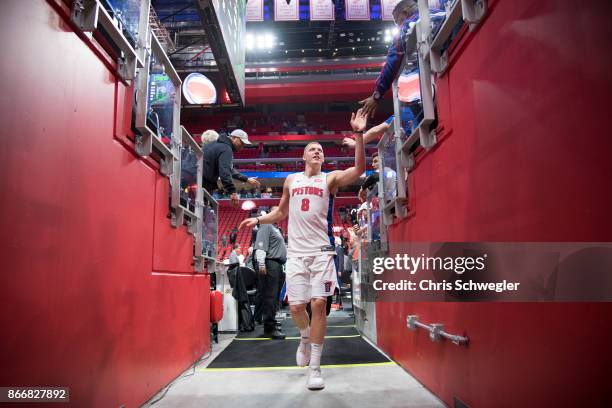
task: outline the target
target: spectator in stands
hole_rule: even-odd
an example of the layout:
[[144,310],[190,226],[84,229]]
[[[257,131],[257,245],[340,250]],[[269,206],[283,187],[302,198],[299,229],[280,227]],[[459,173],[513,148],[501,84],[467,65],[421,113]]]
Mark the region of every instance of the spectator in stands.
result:
[[[406,37],[410,29],[419,19],[418,0],[401,0],[395,6],[392,13],[395,24],[399,27],[399,32],[389,49],[385,63],[376,81],[375,90],[371,96],[359,102],[363,107],[364,113],[369,116],[373,116],[377,110],[378,104],[388,90],[390,89],[393,82],[400,73],[400,68],[405,55],[407,42]],[[444,11],[430,6],[430,13],[432,22],[434,25],[434,33],[438,29],[444,19]],[[441,2],[437,1],[434,3],[438,4]]]
[[236,226],[234,226],[230,232],[230,237],[229,235],[230,243],[230,244],[234,245],[236,242],[237,237],[237,233],[238,231]]
[[[264,329],[264,337],[270,337],[273,339],[284,339],[285,335],[277,328],[276,315],[277,298],[279,293],[283,270],[283,266],[286,262],[287,254],[287,249],[282,234],[277,226],[272,224],[260,224],[258,230],[254,247],[256,260],[257,270],[259,273],[258,294],[261,298]],[[279,207],[271,207],[273,211]]]
[[247,250],[247,255],[245,261],[245,266],[249,268],[254,270],[255,269],[254,265],[254,261],[253,246],[250,246]]
[[234,183],[232,179],[236,179],[258,187],[261,184],[254,178],[248,178],[233,168],[233,153],[239,151],[246,145],[250,144],[247,133],[240,129],[236,129],[229,136],[221,135],[215,142],[210,143],[203,147],[204,164],[203,167],[203,186],[210,194],[218,189],[217,180],[220,178],[226,192],[230,195],[230,199],[233,206],[238,206],[239,200]]
[[367,177],[360,189],[358,193],[358,197],[362,203],[366,201],[367,197],[367,191],[375,187],[379,180],[379,159],[378,152],[375,152],[373,155],[372,167],[374,171],[371,175]]
[[221,237],[221,242],[222,248],[225,248],[227,245],[227,240],[228,238],[226,234],[223,234],[222,239]]
[[234,244],[232,250],[230,254],[229,259],[228,269],[232,269],[240,265],[239,255],[240,251],[239,246],[238,244]]
[[344,268],[344,249],[341,244],[342,242],[340,237],[335,237],[335,254],[334,260],[336,268],[338,285],[337,289],[338,289],[337,295],[336,302],[339,306],[339,310],[343,310],[342,299],[342,284]]

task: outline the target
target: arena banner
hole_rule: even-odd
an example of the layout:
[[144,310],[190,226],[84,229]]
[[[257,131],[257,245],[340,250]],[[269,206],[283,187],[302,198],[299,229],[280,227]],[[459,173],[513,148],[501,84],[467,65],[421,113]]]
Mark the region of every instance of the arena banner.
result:
[[612,243],[528,242],[400,242],[391,244],[390,253],[370,252],[362,262],[361,284],[360,293],[369,295],[367,301],[405,302],[409,301],[444,302],[493,302],[497,301],[542,302],[605,302],[612,301]]
[[327,21],[335,19],[335,10],[334,3],[330,0],[310,0],[310,21]]
[[299,21],[299,0],[290,0],[288,4],[286,0],[274,0],[274,11],[275,21]]
[[346,14],[345,19],[350,20],[356,21],[361,20],[370,21],[370,4],[369,0],[345,0],[345,10]]
[[400,0],[381,0],[381,19],[384,20],[393,21],[393,17],[392,13],[393,9],[395,6]]
[[248,0],[246,10],[246,20],[249,22],[264,22],[264,0]]

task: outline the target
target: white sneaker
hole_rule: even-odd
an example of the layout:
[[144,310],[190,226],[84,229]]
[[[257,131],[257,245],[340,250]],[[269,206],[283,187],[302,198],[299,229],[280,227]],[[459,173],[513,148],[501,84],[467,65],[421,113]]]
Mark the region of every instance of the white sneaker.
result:
[[296,361],[297,365],[301,367],[305,367],[309,364],[310,360],[311,352],[311,347],[309,342],[305,343],[304,341],[300,341],[300,343],[296,353]]
[[324,388],[325,386],[320,367],[316,367],[314,368],[310,368],[309,372],[309,376],[307,385],[308,389],[313,390],[319,390]]

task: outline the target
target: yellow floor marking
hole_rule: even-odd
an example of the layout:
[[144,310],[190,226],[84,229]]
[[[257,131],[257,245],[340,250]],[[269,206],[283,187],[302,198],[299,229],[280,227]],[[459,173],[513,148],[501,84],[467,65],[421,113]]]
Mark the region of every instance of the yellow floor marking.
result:
[[[303,370],[308,367],[288,366],[286,367],[256,367],[234,368],[204,368],[197,370],[200,371],[218,372],[235,371],[270,371],[293,370]],[[322,365],[321,364],[321,368],[343,368],[366,367],[389,366],[395,366],[397,363],[390,361],[386,362],[376,363],[348,364]]]
[[[262,337],[258,337],[256,338],[236,338],[233,340],[242,341],[248,341],[267,340],[273,340],[270,338]],[[325,339],[350,338],[359,337],[362,337],[359,335],[342,335],[340,336],[325,336]],[[286,340],[298,339],[302,338],[298,336],[299,337],[286,337]]]

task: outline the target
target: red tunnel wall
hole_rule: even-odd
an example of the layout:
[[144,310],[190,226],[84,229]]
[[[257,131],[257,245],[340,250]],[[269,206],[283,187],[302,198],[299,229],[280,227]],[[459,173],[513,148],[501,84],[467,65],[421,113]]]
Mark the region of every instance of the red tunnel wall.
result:
[[[535,1],[491,1],[490,14],[477,32],[464,36],[453,53],[450,72],[437,81],[438,113],[442,130],[439,145],[429,153],[420,153],[408,184],[412,190],[410,217],[393,225],[390,230],[391,251],[401,241],[612,241],[611,139],[608,130],[612,57],[601,41],[612,37],[609,21],[610,5],[605,2]],[[404,303],[377,303],[377,333],[379,346],[450,406],[455,395],[472,407],[561,406],[610,406],[609,369],[612,362],[607,335],[612,330],[612,305],[608,303]],[[424,322],[442,322],[448,332],[469,335],[471,342],[468,348],[458,347],[449,342],[431,343],[425,331],[411,332],[406,327],[406,315],[418,314]]]
[[14,0],[1,2],[0,37],[3,43],[1,112],[2,134],[1,223],[0,242],[3,263],[0,331],[2,335],[0,384],[4,386],[69,386],[72,406],[86,407],[139,406],[210,349],[209,330],[209,277],[193,274],[191,259],[193,242],[185,228],[171,229],[168,217],[168,181],[119,142],[129,121],[131,106],[123,104],[125,90],[86,44],[77,37],[48,2]]

